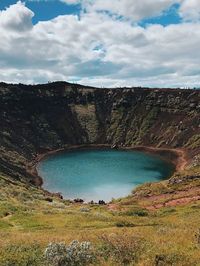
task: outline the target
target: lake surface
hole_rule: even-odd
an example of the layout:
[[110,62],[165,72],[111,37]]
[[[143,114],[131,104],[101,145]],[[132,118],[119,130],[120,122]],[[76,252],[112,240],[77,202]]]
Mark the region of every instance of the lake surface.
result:
[[79,151],[74,151],[59,153],[52,155],[40,162],[37,168],[39,175],[42,176],[44,183],[43,187],[49,191],[54,192],[61,192],[64,198],[71,199],[80,198],[86,201],[95,200],[93,201],[103,200],[108,202],[113,198],[117,198],[127,196],[137,186],[146,182],[155,182],[166,178],[170,176],[173,170],[173,166],[155,156],[140,152],[134,151],[108,150],[77,150]]

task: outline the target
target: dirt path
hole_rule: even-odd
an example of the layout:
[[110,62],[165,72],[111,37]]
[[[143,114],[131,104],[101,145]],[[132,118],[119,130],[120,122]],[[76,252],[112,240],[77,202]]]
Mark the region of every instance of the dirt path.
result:
[[187,190],[177,191],[172,194],[165,194],[154,196],[152,196],[148,198],[148,202],[150,202],[152,203],[148,206],[143,206],[147,209],[150,210],[154,210],[159,209],[163,207],[172,207],[180,205],[185,205],[192,202],[199,201],[200,199],[200,189],[199,187],[195,187]]
[[114,203],[110,204],[107,205],[108,209],[108,210],[113,211],[118,211],[119,209],[119,205],[118,205]]
[[182,149],[176,149],[177,155],[178,153],[178,158],[177,167],[176,167],[178,171],[183,171],[187,165],[189,161],[189,159],[187,157],[186,151]]

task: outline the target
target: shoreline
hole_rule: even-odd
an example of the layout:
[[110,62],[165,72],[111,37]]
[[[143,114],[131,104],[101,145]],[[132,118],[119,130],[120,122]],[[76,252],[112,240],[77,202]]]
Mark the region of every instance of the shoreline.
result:
[[[33,177],[32,183],[36,186],[42,188],[43,182],[43,181],[42,177],[38,174],[37,167],[40,162],[46,158],[57,153],[68,152],[75,150],[96,149],[114,149],[132,151],[137,151],[142,152],[160,157],[161,160],[164,160],[174,166],[174,172],[172,173],[183,171],[188,163],[189,161],[186,150],[182,149],[159,148],[148,146],[142,146],[128,147],[120,146],[116,147],[112,147],[112,145],[106,144],[81,144],[83,145],[79,145],[67,146],[60,149],[54,150],[49,151],[42,154],[38,154],[38,155],[35,160],[28,164],[26,169],[28,174],[32,175]],[[48,191],[44,190],[46,192],[51,193],[49,194],[60,195],[57,193],[52,193]]]
[[[140,152],[142,152],[159,156],[161,159],[166,161],[169,163],[173,164],[175,168],[175,172],[178,172],[183,171],[189,162],[189,160],[187,152],[185,149],[177,148],[178,149],[162,148],[158,148],[150,146],[136,146],[132,148],[130,148],[130,150],[142,151]],[[129,150],[129,149],[128,147],[127,150]]]

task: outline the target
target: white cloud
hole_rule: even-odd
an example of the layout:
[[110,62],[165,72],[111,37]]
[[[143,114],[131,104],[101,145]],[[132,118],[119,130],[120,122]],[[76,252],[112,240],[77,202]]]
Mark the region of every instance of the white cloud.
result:
[[113,0],[96,0],[92,1],[88,0],[89,1],[85,0],[84,2],[83,0],[83,6],[85,6],[87,10],[103,11],[107,11],[115,14],[119,16],[123,16],[127,18],[129,18],[135,21],[141,20],[141,19],[154,16],[159,15],[163,12],[162,11],[168,8],[177,1],[175,0],[156,0],[158,1],[152,0],[115,0],[113,4]]
[[29,30],[32,26],[32,22],[31,21],[34,14],[31,10],[24,6],[26,5],[20,1],[19,0],[16,4],[12,5],[5,10],[1,11],[0,12],[0,24],[1,28],[4,28],[4,30],[23,31]]
[[180,8],[180,14],[183,18],[183,19],[187,20],[196,21],[200,20],[200,1],[198,0],[183,0],[182,4]]
[[160,25],[149,25],[146,29],[134,24],[129,20],[117,20],[112,17],[100,12],[100,13],[94,11],[82,13],[80,17],[73,15],[60,16],[52,20],[40,22],[32,26],[31,19],[34,13],[26,7],[20,1],[6,10],[0,13],[0,80],[10,82],[26,82],[24,83],[46,82],[49,80],[63,80],[74,81],[90,85],[105,86],[141,85],[164,86],[162,87],[188,85],[195,86],[199,85],[200,75],[199,67],[200,55],[198,52],[200,40],[200,23],[185,23],[164,27]]
[[83,9],[84,9],[88,12],[96,11],[101,12],[105,11],[118,16],[123,16],[132,20],[137,21],[144,18],[156,16],[161,14],[163,10],[169,8],[172,4],[182,1],[180,0],[133,0],[115,0],[113,3],[113,0],[59,0],[67,4],[81,4]]
[[73,5],[81,3],[81,0],[60,0],[60,1],[70,5]]

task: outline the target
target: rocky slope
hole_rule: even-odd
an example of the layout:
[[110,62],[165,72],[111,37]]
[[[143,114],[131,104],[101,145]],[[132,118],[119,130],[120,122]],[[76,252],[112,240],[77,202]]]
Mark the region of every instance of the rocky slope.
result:
[[16,85],[0,83],[0,171],[2,175],[10,176],[16,179],[24,181],[31,181],[34,177],[29,173],[27,173],[27,164],[34,160],[38,155],[48,151],[62,148],[68,145],[91,144],[107,144],[131,147],[140,145],[167,148],[185,148],[188,152],[190,159],[196,160],[200,149],[200,90],[162,89],[128,88],[112,89],[99,89],[61,82],[43,85],[29,86],[20,84]]
[[[148,266],[157,265],[198,266],[200,259],[200,233],[199,229],[200,219],[200,119],[200,91],[195,90],[145,89],[141,88],[127,89],[97,89],[61,82],[51,84],[34,86],[14,85],[0,83],[0,265],[4,266],[13,265],[28,265],[43,266],[48,265],[44,258],[44,251],[49,242],[64,242],[69,243],[74,239],[91,242],[97,255],[97,261],[93,265],[144,265]],[[187,167],[176,173],[168,180],[156,183],[148,183],[136,188],[132,194],[122,199],[117,199],[106,205],[74,203],[45,191],[35,185],[36,175],[31,171],[36,161],[49,151],[75,146],[84,144],[91,144],[99,146],[103,144],[129,148],[143,145],[147,152],[157,152],[165,157],[172,156],[170,160],[177,159],[175,155],[180,155],[179,162],[184,166],[187,161]]]

